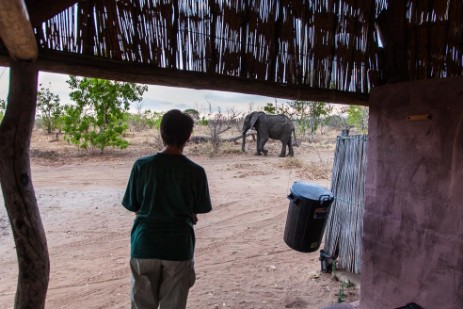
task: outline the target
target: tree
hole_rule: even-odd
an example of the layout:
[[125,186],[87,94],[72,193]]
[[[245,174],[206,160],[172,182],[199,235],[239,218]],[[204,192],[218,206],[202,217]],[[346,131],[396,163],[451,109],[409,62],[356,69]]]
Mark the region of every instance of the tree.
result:
[[197,110],[193,109],[188,109],[184,110],[184,112],[185,113],[192,117],[194,121],[195,120],[199,120],[200,118],[199,112]]
[[0,99],[0,124],[3,119],[5,113],[6,107],[6,101],[2,99]]
[[348,118],[349,124],[350,126],[355,127],[360,130],[362,134],[366,134],[368,131],[368,121],[369,111],[368,107],[351,105],[347,111],[349,119]]
[[311,126],[310,128],[312,133],[314,134],[318,128],[322,129],[323,120],[332,112],[333,108],[332,106],[326,103],[322,102],[311,102],[309,115],[311,119]]
[[270,114],[276,114],[276,108],[274,104],[269,102],[270,103],[267,103],[263,110],[267,113]]
[[143,102],[139,101],[136,104],[136,108],[137,112],[135,114],[127,113],[128,122],[130,127],[139,132],[144,130],[148,128],[155,128],[159,129],[161,120],[164,113],[160,112],[154,112],[149,109],[143,109]]
[[210,139],[215,153],[217,153],[222,143],[221,133],[222,134],[229,130],[234,126],[238,126],[238,119],[241,113],[237,112],[234,107],[227,109],[226,114],[223,114],[220,107],[218,109],[218,113],[214,115],[209,119],[207,125],[209,129],[210,133]]
[[60,100],[59,96],[51,92],[50,88],[44,88],[40,83],[40,89],[37,94],[37,105],[41,120],[44,128],[46,128],[48,134],[51,134],[54,130],[58,129],[60,132],[61,122],[61,117],[63,113],[63,106],[60,105]]
[[154,112],[148,109],[146,110],[137,112],[136,114],[132,114],[128,113],[127,116],[130,125],[135,131],[139,132],[144,130],[148,128],[155,128],[159,129],[161,120],[164,113],[158,112]]
[[315,134],[318,128],[321,127],[324,118],[330,114],[332,110],[332,106],[326,103],[322,102],[302,101],[296,100],[287,103],[287,105],[284,105],[279,108],[279,112],[286,115],[291,119],[297,120],[298,124],[299,130],[304,136],[307,132],[311,136]]
[[79,147],[86,149],[89,145],[99,149],[103,152],[106,147],[116,147],[124,150],[128,145],[127,141],[123,139],[123,135],[128,127],[127,116],[129,107],[132,102],[138,102],[142,100],[142,95],[147,89],[147,85],[139,85],[132,83],[125,83],[94,78],[78,78],[74,76],[70,76],[68,83],[72,91],[69,98],[77,104],[65,106],[65,112],[64,123],[65,139]]

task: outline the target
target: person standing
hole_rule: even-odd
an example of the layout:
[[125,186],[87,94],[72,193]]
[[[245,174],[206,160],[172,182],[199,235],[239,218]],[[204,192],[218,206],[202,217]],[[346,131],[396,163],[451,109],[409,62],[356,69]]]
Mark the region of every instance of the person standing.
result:
[[130,261],[131,275],[131,304],[134,309],[143,308],[180,309],[186,307],[188,294],[196,279],[193,259],[195,244],[195,236],[193,226],[197,221],[197,214],[207,213],[212,210],[207,178],[204,168],[192,161],[183,154],[183,150],[191,135],[194,123],[190,116],[175,109],[167,112],[162,118],[160,128],[164,149],[156,154],[138,159],[134,163],[122,203],[125,208],[136,214],[131,233],[131,256]]

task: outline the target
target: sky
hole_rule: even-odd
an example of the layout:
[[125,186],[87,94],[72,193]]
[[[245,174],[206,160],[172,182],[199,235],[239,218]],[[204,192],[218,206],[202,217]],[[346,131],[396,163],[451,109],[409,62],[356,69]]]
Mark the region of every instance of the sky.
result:
[[[189,109],[195,109],[202,114],[207,114],[209,111],[209,102],[211,106],[212,112],[216,113],[220,109],[224,114],[229,110],[233,109],[237,112],[245,113],[249,111],[252,104],[253,110],[262,108],[269,102],[275,103],[275,98],[245,94],[228,92],[190,89],[148,85],[148,91],[143,94],[142,108],[160,112],[164,112],[174,108],[182,110]],[[70,88],[66,82],[68,75],[57,74],[45,72],[39,72],[39,83],[45,87],[49,87],[52,92],[60,97],[61,103],[66,104],[72,103],[69,97]],[[8,94],[9,80],[9,69],[5,67],[0,67],[0,99],[6,99]],[[287,100],[278,98],[278,102],[286,102]],[[137,106],[132,106],[130,110],[135,111]]]

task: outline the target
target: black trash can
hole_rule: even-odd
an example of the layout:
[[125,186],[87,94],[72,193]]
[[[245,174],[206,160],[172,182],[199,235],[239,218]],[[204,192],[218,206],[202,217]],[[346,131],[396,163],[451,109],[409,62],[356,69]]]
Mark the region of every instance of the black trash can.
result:
[[324,229],[331,205],[334,200],[333,194],[328,190],[318,185],[306,182],[295,182],[290,189],[291,193],[287,196],[290,201],[289,206],[284,234],[284,240],[287,245],[293,249],[302,252],[310,252],[318,250],[322,240]]

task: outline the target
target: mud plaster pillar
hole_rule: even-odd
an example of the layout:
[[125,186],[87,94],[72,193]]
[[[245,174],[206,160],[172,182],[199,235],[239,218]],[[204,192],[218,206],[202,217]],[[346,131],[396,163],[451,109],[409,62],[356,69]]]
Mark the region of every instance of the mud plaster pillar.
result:
[[404,83],[374,88],[370,96],[368,163],[366,182],[366,198],[363,241],[363,261],[361,279],[361,308],[395,308],[413,301],[425,308],[461,308],[463,301],[463,77],[440,80]]

